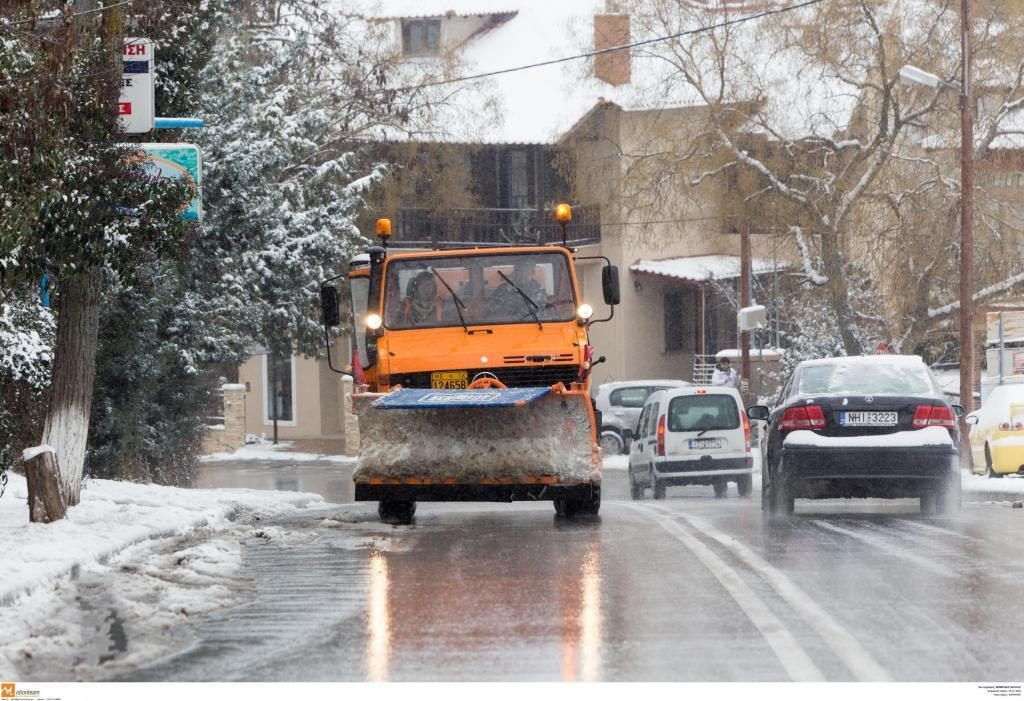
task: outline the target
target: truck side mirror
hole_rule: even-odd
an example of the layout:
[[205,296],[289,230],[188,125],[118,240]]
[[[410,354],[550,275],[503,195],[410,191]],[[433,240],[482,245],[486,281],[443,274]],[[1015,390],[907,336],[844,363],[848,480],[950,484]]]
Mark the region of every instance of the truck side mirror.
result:
[[338,292],[334,285],[321,285],[320,292],[320,298],[323,323],[326,326],[337,326],[340,322],[339,303]]
[[612,306],[620,304],[620,292],[618,268],[613,265],[606,265],[602,270],[602,282],[604,301],[607,305]]

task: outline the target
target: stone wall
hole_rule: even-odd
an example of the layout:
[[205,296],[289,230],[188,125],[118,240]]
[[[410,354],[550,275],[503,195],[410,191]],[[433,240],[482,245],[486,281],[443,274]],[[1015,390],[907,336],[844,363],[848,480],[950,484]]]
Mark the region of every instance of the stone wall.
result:
[[233,452],[245,444],[245,428],[246,412],[245,401],[246,389],[244,384],[226,384],[222,386],[224,406],[223,410],[224,422],[223,426],[208,427],[207,433],[203,440],[202,454],[209,454],[223,452]]

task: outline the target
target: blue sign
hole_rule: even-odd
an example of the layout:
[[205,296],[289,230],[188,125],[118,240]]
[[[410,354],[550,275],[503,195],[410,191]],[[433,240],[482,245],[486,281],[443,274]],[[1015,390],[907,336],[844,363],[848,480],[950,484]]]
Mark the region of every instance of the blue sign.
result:
[[425,389],[400,389],[376,400],[372,406],[379,409],[454,409],[477,408],[509,408],[528,404],[550,393],[550,387],[535,387],[537,388],[443,390]]

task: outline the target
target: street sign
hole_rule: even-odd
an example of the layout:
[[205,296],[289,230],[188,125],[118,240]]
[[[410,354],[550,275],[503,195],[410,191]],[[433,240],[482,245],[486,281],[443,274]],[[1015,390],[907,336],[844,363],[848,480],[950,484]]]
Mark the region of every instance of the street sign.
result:
[[118,104],[119,120],[124,133],[145,133],[151,131],[154,126],[155,99],[153,55],[154,47],[150,39],[140,38],[125,38],[122,50],[122,73],[120,97]]
[[173,143],[145,143],[129,145],[138,148],[145,177],[155,179],[185,179],[191,187],[193,194],[188,204],[182,208],[179,215],[181,219],[192,221],[200,221],[202,216],[201,202],[202,188],[202,156],[199,147],[193,144]]

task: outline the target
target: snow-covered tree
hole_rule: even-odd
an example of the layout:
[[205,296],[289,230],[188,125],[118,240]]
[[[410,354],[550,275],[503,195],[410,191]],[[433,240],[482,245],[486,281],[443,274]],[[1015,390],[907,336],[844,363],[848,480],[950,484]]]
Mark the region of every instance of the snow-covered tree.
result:
[[[181,243],[183,227],[175,216],[187,193],[184,183],[152,183],[143,177],[140,165],[121,144],[117,115],[123,23],[119,10],[75,16],[71,5],[23,3],[8,23],[0,24],[0,173],[0,189],[6,206],[0,209],[0,284],[6,288],[38,282],[45,272],[55,284],[57,324],[49,403],[41,442],[55,446],[59,458],[61,487],[68,505],[78,503],[90,413],[103,271],[129,282],[139,261],[172,255]],[[35,18],[54,7],[59,15],[41,24]]]

